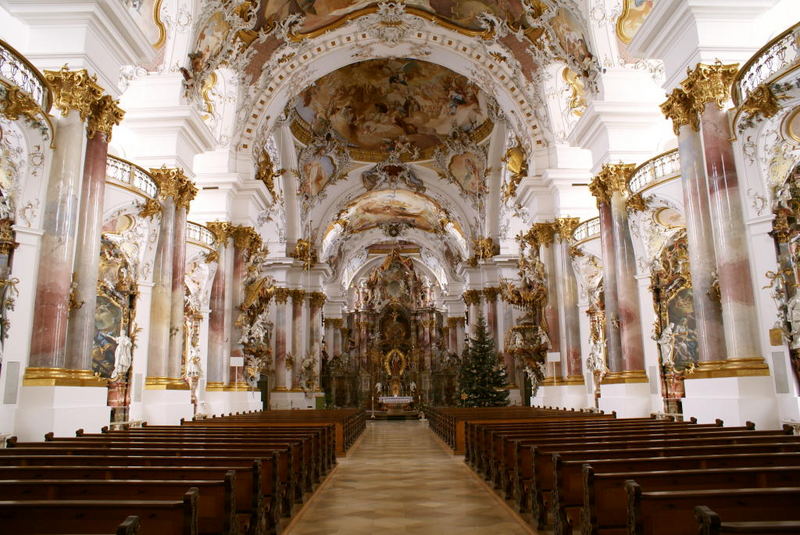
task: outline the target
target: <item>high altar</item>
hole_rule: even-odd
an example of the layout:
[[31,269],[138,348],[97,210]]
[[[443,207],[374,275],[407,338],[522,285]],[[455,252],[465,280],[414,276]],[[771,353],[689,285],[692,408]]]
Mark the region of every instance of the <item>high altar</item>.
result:
[[436,308],[433,284],[427,276],[418,276],[411,258],[402,256],[396,250],[386,257],[385,261],[356,283],[354,310],[345,316],[346,341],[342,355],[324,364],[323,382],[327,383],[330,400],[335,406],[357,406],[379,410],[414,410],[424,403],[443,404],[451,400],[455,388],[456,360],[444,350],[443,316]]

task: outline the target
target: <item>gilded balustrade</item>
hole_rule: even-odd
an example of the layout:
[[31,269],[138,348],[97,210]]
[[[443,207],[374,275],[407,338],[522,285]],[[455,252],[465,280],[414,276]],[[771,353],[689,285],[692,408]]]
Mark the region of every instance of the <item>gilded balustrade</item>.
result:
[[52,93],[42,74],[25,57],[4,41],[0,39],[0,79],[11,87],[16,87],[26,93],[36,104],[43,113],[47,114],[50,110],[52,102]]
[[107,159],[106,175],[108,181],[116,184],[140,194],[150,199],[156,199],[159,192],[158,186],[150,174],[142,168],[132,163],[120,158],[109,155]]
[[628,183],[628,188],[631,194],[636,194],[646,190],[654,186],[680,177],[680,158],[678,149],[672,150],[658,155],[643,163],[635,169]]
[[213,232],[207,228],[207,227],[194,222],[188,221],[186,229],[186,239],[187,243],[191,243],[207,249],[214,250],[215,246],[215,238]]
[[744,103],[763,85],[773,82],[778,78],[796,69],[800,64],[800,23],[797,23],[774,38],[757,52],[742,66],[734,79],[732,96],[735,106],[739,107]]
[[599,217],[595,217],[579,224],[574,230],[572,235],[575,242],[579,243],[587,241],[591,239],[599,238],[600,232],[600,222]]

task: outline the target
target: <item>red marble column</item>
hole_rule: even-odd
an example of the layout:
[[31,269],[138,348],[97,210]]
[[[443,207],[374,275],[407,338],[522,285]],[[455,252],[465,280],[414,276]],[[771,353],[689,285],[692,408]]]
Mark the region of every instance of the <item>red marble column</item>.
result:
[[188,199],[182,194],[176,198],[174,233],[172,256],[171,300],[168,366],[168,378],[182,378],[182,371],[184,344],[185,304],[186,238],[187,213],[189,201],[194,194]]
[[172,278],[174,241],[175,205],[173,198],[163,196],[166,186],[165,180],[160,180],[158,170],[151,170],[162,191],[162,212],[159,236],[153,270],[153,284],[151,306],[151,319],[149,336],[148,367],[147,375],[151,385],[163,382],[168,376],[168,358],[170,347],[170,338],[169,333],[171,317],[172,289]]
[[275,357],[275,390],[280,391],[287,391],[286,372],[287,332],[287,301],[291,292],[286,288],[276,288],[275,295]]
[[84,165],[77,238],[79,246],[76,250],[74,275],[75,289],[74,294],[77,301],[84,304],[78,308],[73,309],[70,315],[67,341],[66,364],[67,369],[92,370],[92,353],[96,328],[95,323],[96,302],[103,219],[103,211],[95,208],[103,205],[104,199],[108,146],[113,126],[121,120],[123,113],[110,96],[105,96],[92,104],[92,114],[89,118],[88,137]]
[[292,355],[296,364],[288,371],[291,375],[291,384],[286,385],[292,389],[299,389],[299,378],[296,373],[297,367],[297,363],[302,361],[302,338],[304,334],[302,331],[302,325],[303,305],[306,295],[303,290],[292,290],[292,326],[293,334]]
[[225,385],[225,368],[226,354],[225,331],[226,316],[225,312],[226,290],[226,280],[227,274],[225,258],[228,252],[228,243],[232,226],[227,222],[208,222],[207,227],[214,233],[217,244],[218,265],[212,285],[210,299],[209,334],[209,351],[207,367],[208,384],[219,386]]
[[[560,321],[558,310],[558,297],[556,264],[553,246],[556,227],[553,222],[541,222],[533,225],[532,229],[539,247],[539,258],[544,266],[547,289],[547,299],[544,311],[544,315],[547,326],[547,333],[550,340],[550,351],[560,353],[561,349],[560,342]],[[546,367],[546,377],[560,378],[562,374],[562,367],[560,362],[547,362]]]

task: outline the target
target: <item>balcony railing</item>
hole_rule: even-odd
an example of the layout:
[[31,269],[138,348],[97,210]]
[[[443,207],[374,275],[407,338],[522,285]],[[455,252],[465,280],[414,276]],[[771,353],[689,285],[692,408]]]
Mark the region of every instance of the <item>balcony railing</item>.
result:
[[765,82],[773,82],[776,78],[800,64],[800,23],[797,23],[771,40],[755,54],[741,67],[733,84],[733,100],[737,107],[747,100],[753,91]]
[[186,228],[186,238],[187,242],[191,242],[213,249],[215,244],[215,238],[213,233],[205,226],[189,221]]
[[121,184],[141,193],[147,197],[154,199],[158,196],[158,187],[150,174],[140,167],[127,161],[114,156],[108,156],[107,161],[107,178],[114,182]]
[[599,236],[600,232],[600,220],[598,216],[594,218],[590,219],[583,222],[578,225],[573,232],[573,239],[577,242],[585,241]]
[[4,41],[0,40],[0,79],[28,94],[46,115],[50,110],[52,99],[51,91],[42,74],[22,55]]
[[676,178],[680,176],[680,160],[678,150],[675,149],[659,155],[645,162],[635,169],[628,184],[629,191],[635,194],[640,192],[649,186],[667,180]]

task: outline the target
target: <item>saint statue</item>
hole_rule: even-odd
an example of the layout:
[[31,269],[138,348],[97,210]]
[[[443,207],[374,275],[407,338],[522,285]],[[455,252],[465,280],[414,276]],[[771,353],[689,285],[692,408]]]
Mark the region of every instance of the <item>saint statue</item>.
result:
[[787,318],[790,325],[790,349],[796,349],[800,348],[800,294],[796,294],[790,298],[787,304]]
[[124,328],[118,337],[113,338],[117,344],[114,356],[114,369],[110,377],[113,380],[121,380],[132,364],[132,340],[127,336],[127,332]]
[[383,386],[381,382],[377,382],[375,385],[376,394],[379,396],[380,396],[382,392]]
[[674,323],[670,323],[665,327],[663,327],[660,335],[657,340],[657,343],[660,349],[662,364],[668,368],[673,368],[675,361],[675,327]]

